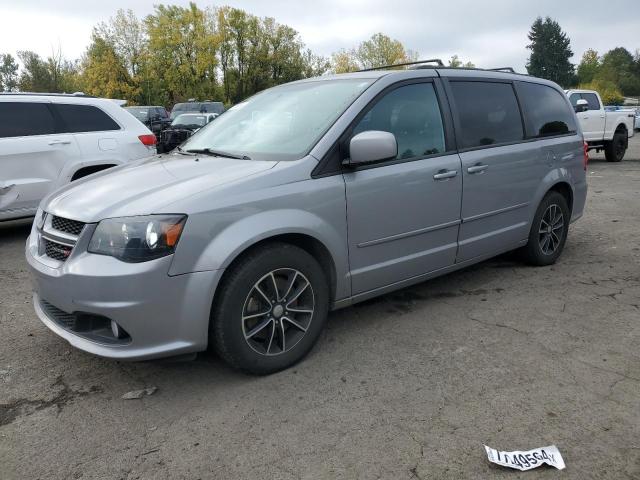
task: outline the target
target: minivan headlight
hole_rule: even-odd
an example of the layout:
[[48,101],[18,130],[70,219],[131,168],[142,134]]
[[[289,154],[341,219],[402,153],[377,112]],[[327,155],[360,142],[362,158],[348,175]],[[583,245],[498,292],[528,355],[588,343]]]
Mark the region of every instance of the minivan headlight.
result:
[[187,217],[186,215],[152,215],[107,219],[100,222],[93,234],[88,247],[90,253],[112,256],[125,262],[134,263],[144,262],[162,257],[173,253],[183,230]]
[[38,230],[42,230],[43,227],[46,219],[47,214],[46,213],[41,207],[38,207],[34,220],[35,225]]

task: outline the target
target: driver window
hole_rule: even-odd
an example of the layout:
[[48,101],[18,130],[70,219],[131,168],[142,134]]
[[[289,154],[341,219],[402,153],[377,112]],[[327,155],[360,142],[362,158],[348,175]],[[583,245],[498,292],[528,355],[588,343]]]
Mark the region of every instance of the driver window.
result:
[[390,132],[395,136],[398,146],[398,159],[410,159],[445,152],[445,140],[442,119],[433,84],[429,83],[419,83],[400,87],[390,92],[377,102],[373,107],[360,121],[353,130],[353,135],[366,131],[375,130]]

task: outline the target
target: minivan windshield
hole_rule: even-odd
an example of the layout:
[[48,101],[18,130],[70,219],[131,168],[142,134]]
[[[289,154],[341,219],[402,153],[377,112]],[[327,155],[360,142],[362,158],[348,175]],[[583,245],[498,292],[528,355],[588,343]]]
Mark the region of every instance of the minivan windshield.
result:
[[282,85],[262,92],[236,105],[188,139],[181,150],[214,150],[227,152],[257,160],[296,160],[306,155],[320,138],[354,100],[372,83],[374,79],[332,79]]

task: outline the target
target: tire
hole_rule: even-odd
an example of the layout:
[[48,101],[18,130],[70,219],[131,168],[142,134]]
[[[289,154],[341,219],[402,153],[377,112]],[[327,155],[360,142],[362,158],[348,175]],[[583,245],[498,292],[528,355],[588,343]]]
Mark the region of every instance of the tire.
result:
[[627,141],[626,134],[616,132],[612,140],[606,143],[605,148],[605,157],[608,162],[621,162],[626,152],[627,145]]
[[[265,375],[285,369],[295,364],[308,354],[318,339],[326,323],[329,305],[329,287],[323,270],[315,258],[301,248],[289,244],[273,243],[248,253],[237,262],[225,276],[220,290],[215,299],[210,320],[209,343],[220,357],[232,367],[255,375]],[[278,289],[275,294],[274,282]]]
[[[570,218],[570,212],[565,197],[556,191],[550,191],[542,200],[537,210],[533,220],[527,244],[522,251],[524,259],[529,265],[542,266],[554,264],[563,250],[567,237]],[[552,236],[550,229],[554,232]]]

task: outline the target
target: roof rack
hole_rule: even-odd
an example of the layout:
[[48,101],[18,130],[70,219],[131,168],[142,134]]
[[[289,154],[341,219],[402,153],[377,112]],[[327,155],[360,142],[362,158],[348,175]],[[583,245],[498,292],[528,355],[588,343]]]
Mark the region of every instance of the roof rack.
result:
[[422,60],[418,61],[395,64],[375,67],[359,70],[356,72],[364,72],[371,71],[380,70],[398,67],[405,66],[422,65],[424,66],[420,68],[430,68],[430,66],[425,64],[434,63],[440,67],[444,67],[442,60],[438,59],[430,59],[426,60]]
[[71,97],[97,98],[93,96],[82,93],[84,92],[64,93],[57,93],[35,92],[0,92],[0,95],[7,95],[30,96],[48,96]]
[[492,71],[505,72],[512,73],[516,73],[516,71],[511,67],[501,67],[497,68],[492,68],[486,69],[484,70]]

